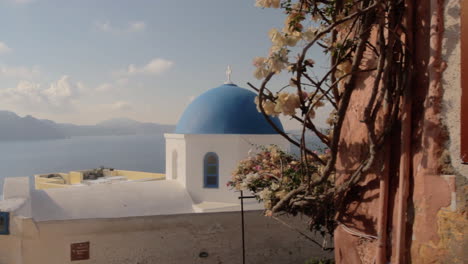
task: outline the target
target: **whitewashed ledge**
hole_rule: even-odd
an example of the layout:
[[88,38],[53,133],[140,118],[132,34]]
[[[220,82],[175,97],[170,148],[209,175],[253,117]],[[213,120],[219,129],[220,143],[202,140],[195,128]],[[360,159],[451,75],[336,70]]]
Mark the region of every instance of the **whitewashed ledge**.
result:
[[[194,212],[198,213],[213,212],[224,212],[241,211],[240,201],[239,199],[239,203],[231,203],[209,202],[204,202],[196,204],[193,205]],[[259,203],[256,199],[246,199],[248,200],[244,200],[244,211],[260,210],[264,210],[264,208],[263,203]]]
[[10,212],[16,215],[20,215],[24,217],[31,217],[30,188],[29,177],[10,177],[4,179],[3,192],[3,200],[0,200],[0,211],[5,212]]
[[19,209],[26,203],[28,199],[26,198],[9,198],[11,199],[1,200],[0,201],[0,212],[13,212]]
[[3,199],[6,200],[13,198],[29,198],[30,196],[30,188],[29,177],[6,177],[8,178],[4,178],[3,193]]

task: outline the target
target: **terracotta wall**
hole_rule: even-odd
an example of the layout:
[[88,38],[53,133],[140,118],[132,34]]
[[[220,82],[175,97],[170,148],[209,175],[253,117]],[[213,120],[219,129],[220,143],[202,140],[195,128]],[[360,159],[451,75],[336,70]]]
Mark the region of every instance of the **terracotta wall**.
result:
[[[450,150],[456,148],[460,149],[460,130],[454,128],[460,128],[460,104],[468,104],[460,101],[461,86],[459,61],[460,41],[460,0],[412,0],[407,2],[413,7],[412,32],[414,67],[413,74],[411,104],[411,168],[406,215],[406,233],[403,247],[403,259],[398,260],[396,251],[397,219],[400,190],[398,186],[401,151],[401,123],[398,124],[385,150],[380,152],[374,169],[363,178],[358,187],[352,190],[348,199],[349,205],[340,218],[341,222],[356,231],[375,236],[386,235],[386,249],[387,261],[394,263],[468,263],[466,250],[468,243],[464,234],[468,233],[468,225],[465,202],[467,197],[467,165],[462,165]],[[353,93],[350,105],[344,122],[337,165],[338,181],[344,180],[357,167],[366,151],[366,129],[361,117],[370,92],[371,76],[363,74],[361,78],[361,84]],[[374,263],[378,240],[361,238],[346,231],[340,225],[335,232],[335,257],[338,263]],[[389,197],[386,218],[388,224],[386,234],[377,234],[377,229],[379,198],[379,181],[387,172],[389,177]],[[375,63],[368,55],[365,63]],[[453,63],[446,70],[448,59]]]

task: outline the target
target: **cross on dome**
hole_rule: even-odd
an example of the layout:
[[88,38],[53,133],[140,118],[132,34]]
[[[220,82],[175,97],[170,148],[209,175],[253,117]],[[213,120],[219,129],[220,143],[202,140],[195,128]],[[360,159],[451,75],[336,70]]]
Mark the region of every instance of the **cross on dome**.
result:
[[235,84],[231,81],[231,77],[232,71],[230,64],[229,66],[228,64],[226,72],[227,80],[223,83],[226,84]]

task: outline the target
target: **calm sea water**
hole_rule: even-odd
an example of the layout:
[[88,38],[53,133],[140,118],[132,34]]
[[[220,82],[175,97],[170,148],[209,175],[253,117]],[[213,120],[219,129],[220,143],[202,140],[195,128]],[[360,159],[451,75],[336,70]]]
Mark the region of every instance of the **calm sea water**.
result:
[[81,137],[59,140],[29,141],[7,142],[0,142],[0,197],[3,190],[3,178],[8,177],[27,176],[31,177],[35,174],[59,172],[67,172],[71,170],[79,170],[96,168],[102,166],[120,169],[144,171],[150,172],[165,173],[165,143],[163,135],[139,135],[135,136],[115,136]]

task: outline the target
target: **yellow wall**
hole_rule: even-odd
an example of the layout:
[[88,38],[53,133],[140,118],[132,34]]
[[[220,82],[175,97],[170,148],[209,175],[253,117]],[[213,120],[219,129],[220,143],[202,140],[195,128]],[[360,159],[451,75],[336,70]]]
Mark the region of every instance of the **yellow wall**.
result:
[[115,176],[126,176],[128,180],[136,180],[152,178],[160,180],[163,179],[165,179],[165,174],[155,173],[143,172],[137,171],[117,170],[116,171],[117,175]]
[[42,177],[40,176],[44,176],[49,174],[39,175],[34,175],[35,187],[37,189],[59,188],[67,187],[68,181],[68,174],[62,173],[58,173],[63,179],[51,178]]
[[78,171],[73,171],[69,173],[69,183],[67,184],[80,184],[82,182],[83,178],[83,173]]
[[[60,175],[63,179],[52,178],[42,177],[50,174],[43,174],[34,176],[35,180],[35,189],[61,188],[68,187],[73,184],[78,184],[82,183],[83,179],[83,171],[72,171],[69,173],[54,173]],[[129,180],[135,180],[148,179],[161,180],[165,179],[165,174],[157,173],[153,173],[137,171],[119,170],[115,170],[111,171],[105,170],[104,173],[105,176],[125,176]]]

